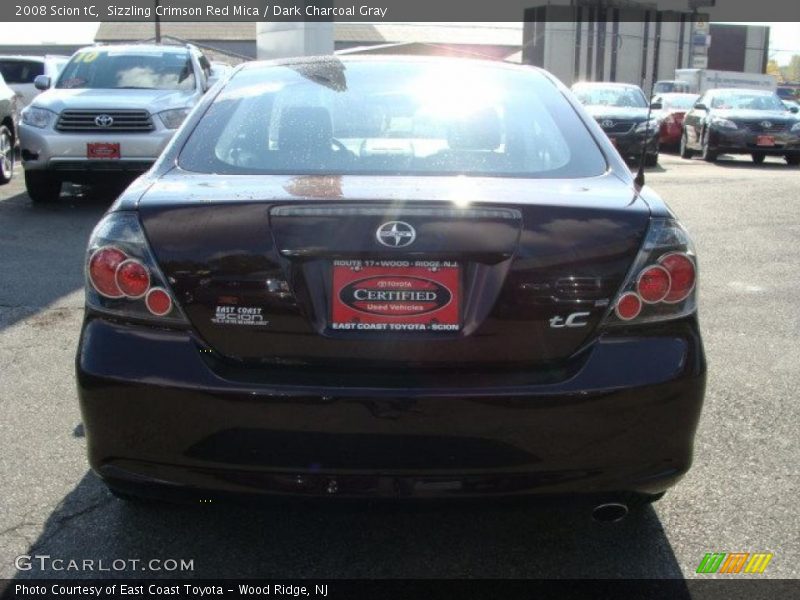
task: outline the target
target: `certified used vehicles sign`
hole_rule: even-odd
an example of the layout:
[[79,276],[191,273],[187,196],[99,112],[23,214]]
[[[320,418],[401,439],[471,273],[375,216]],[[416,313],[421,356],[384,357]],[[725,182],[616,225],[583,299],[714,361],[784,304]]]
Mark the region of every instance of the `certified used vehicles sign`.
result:
[[338,260],[333,262],[333,283],[331,328],[338,330],[438,331],[457,331],[460,327],[460,269],[457,263],[449,261],[357,260]]

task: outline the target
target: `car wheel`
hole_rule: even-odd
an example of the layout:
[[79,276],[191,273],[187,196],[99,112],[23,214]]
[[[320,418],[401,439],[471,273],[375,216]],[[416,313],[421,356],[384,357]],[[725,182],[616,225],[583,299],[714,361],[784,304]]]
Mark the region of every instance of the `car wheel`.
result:
[[57,201],[59,197],[62,183],[61,179],[48,172],[34,171],[25,171],[25,181],[26,189],[30,198],[33,203],[49,203]]
[[658,164],[659,154],[649,154],[645,156],[644,163],[646,167],[656,167]]
[[702,147],[701,158],[707,162],[716,162],[718,156],[717,152],[710,149],[709,146],[707,136],[703,143]]
[[787,155],[786,154],[785,159],[788,165],[792,166],[796,166],[800,165],[800,155]]
[[9,129],[5,126],[0,126],[0,185],[9,183],[13,177],[14,161],[14,150],[13,137]]
[[688,144],[685,131],[681,136],[680,145],[680,157],[684,159],[691,159],[695,153],[688,148]]
[[752,153],[752,159],[755,164],[761,164],[765,161],[766,155],[762,153]]

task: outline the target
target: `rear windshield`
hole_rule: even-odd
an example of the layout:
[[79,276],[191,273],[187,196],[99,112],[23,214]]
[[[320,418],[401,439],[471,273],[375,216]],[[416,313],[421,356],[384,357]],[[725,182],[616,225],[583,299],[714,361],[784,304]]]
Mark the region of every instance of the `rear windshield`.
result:
[[44,67],[43,63],[36,61],[13,59],[0,59],[0,71],[6,83],[11,84],[21,84],[32,83],[37,76],[44,74]]
[[647,102],[642,92],[638,88],[618,86],[601,87],[597,86],[587,86],[575,85],[572,89],[582,104],[589,106],[601,106],[635,108],[643,108],[647,107]]
[[240,71],[217,97],[189,138],[179,159],[181,167],[192,171],[231,174],[289,173],[294,174],[464,174],[533,177],[582,177],[602,174],[607,166],[599,148],[563,95],[544,76],[536,72],[457,62],[344,62],[335,59],[286,66],[252,67]]
[[189,53],[183,49],[173,50],[113,50],[85,50],[73,56],[63,69],[57,83],[56,88],[124,89],[192,90],[195,86],[195,78]]

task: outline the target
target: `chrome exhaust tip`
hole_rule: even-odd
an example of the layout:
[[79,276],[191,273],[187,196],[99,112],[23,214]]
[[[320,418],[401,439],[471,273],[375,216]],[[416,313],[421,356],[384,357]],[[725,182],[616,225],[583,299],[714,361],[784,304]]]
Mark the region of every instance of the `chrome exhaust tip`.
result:
[[592,517],[596,522],[609,523],[614,523],[622,521],[627,515],[629,511],[627,505],[620,503],[605,503],[597,506],[592,510]]

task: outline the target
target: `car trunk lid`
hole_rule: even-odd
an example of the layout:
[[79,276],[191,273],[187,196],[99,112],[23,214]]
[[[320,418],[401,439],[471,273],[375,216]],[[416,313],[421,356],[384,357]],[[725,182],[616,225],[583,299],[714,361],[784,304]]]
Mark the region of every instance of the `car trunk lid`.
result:
[[[222,357],[253,364],[371,365],[392,368],[559,363],[573,354],[589,341],[634,260],[647,227],[649,211],[630,185],[611,175],[578,180],[441,177],[210,176],[174,172],[155,183],[140,202],[139,210],[149,242],[185,313],[203,342]],[[415,232],[413,243],[391,244],[407,225]],[[386,227],[388,245],[380,241],[380,228]]]

